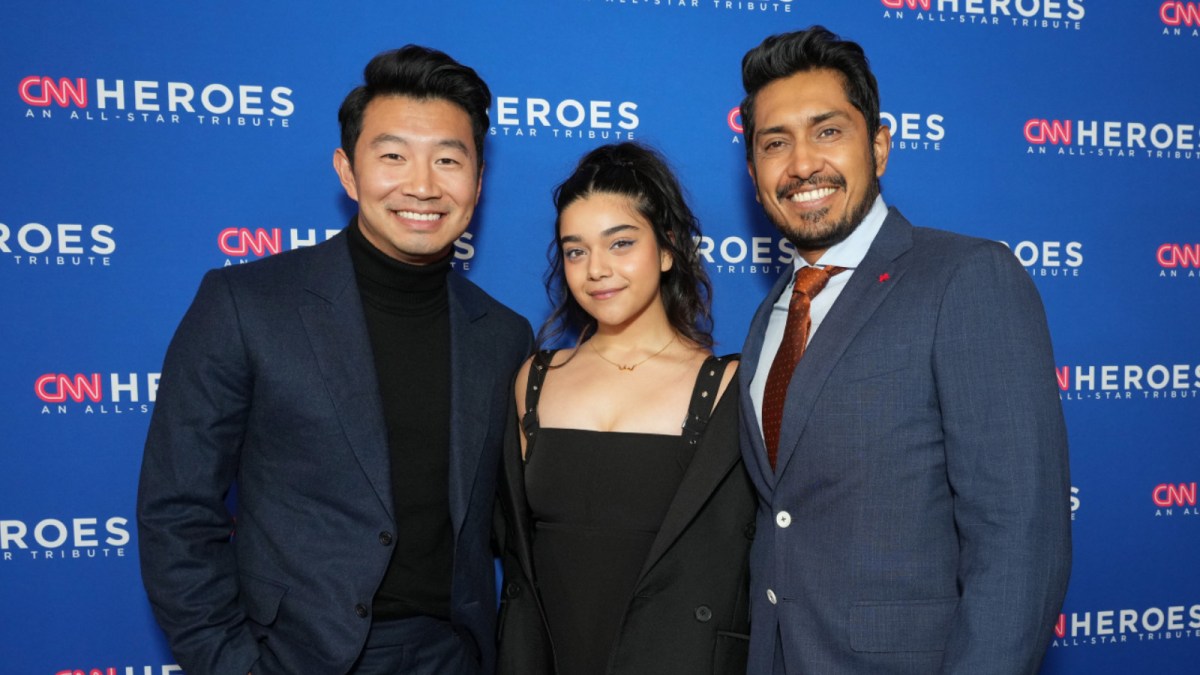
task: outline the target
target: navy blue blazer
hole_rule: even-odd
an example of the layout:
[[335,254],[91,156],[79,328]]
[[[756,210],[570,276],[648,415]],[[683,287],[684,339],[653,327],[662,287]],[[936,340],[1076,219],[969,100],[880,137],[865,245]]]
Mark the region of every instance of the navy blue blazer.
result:
[[[138,494],[138,533],[143,579],[155,614],[180,665],[189,673],[259,673],[272,661],[289,673],[346,673],[359,653],[371,624],[370,607],[392,552],[388,535],[395,530],[387,435],[372,353],[345,233],[322,244],[207,273],[168,350],[145,448]],[[493,669],[496,597],[490,534],[498,466],[514,372],[531,348],[530,324],[453,271],[448,277],[451,354],[450,513],[455,541],[451,599],[451,623],[477,646],[484,674]],[[225,496],[237,482],[237,536]],[[272,654],[256,667],[262,648]]]
[[1036,673],[1066,590],[1070,564],[1069,483],[1066,434],[1053,372],[1054,364],[1043,307],[1034,285],[1009,250],[997,243],[912,226],[893,208],[866,255],[815,334],[788,387],[776,472],[771,470],[746,384],[756,369],[771,307],[791,276],[783,276],[757,311],[743,353],[741,450],[760,497],[757,534],[751,553],[751,618],[750,673],[971,673]]

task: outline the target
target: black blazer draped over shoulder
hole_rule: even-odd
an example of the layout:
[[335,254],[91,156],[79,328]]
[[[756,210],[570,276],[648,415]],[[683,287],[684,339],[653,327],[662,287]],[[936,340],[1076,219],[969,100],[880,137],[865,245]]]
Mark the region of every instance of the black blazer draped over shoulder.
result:
[[[735,375],[710,419],[645,562],[612,649],[607,670],[610,675],[695,675],[708,673],[745,675],[748,640],[748,552],[753,537],[756,504],[753,487],[738,452],[738,388]],[[533,524],[526,499],[523,462],[518,437],[521,430],[514,413],[505,441],[500,499],[506,522],[504,537],[504,576],[500,621],[498,674],[503,675],[562,675],[555,666],[554,648],[537,588],[537,574],[532,561]]]

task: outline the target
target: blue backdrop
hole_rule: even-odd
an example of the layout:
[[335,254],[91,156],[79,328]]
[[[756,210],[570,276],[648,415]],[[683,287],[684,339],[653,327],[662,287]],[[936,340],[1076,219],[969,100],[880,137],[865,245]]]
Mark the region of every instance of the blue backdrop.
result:
[[741,55],[769,34],[821,23],[865,45],[881,85],[882,105],[895,140],[883,194],[915,223],[1002,240],[1012,248],[1042,291],[1055,341],[1058,381],[1070,431],[1076,555],[1071,587],[1043,673],[1132,673],[1195,669],[1200,650],[1199,514],[1200,354],[1199,92],[1192,69],[1200,52],[1200,8],[1196,2],[1096,2],[1092,0],[578,0],[489,2],[365,0],[353,3],[10,3],[0,11],[0,308],[0,402],[6,421],[0,491],[0,671],[23,674],[154,675],[178,672],[149,611],[139,580],[133,505],[143,442],[164,349],[206,269],[243,262],[326,238],[354,213],[331,168],[338,106],[374,53],[413,41],[442,49],[481,72],[495,93],[482,204],[455,254],[462,271],[537,324],[547,312],[541,281],[553,220],[550,191],[585,151],[601,143],[630,138],[651,143],[671,158],[705,227],[703,249],[713,279],[719,350],[738,352],[751,312],[792,255],[759,213],[746,172],[738,116]]

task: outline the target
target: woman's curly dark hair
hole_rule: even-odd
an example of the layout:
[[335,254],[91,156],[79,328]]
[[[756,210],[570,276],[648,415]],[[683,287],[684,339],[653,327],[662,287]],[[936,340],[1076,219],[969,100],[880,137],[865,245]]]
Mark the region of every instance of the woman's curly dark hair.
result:
[[570,177],[554,189],[553,198],[557,213],[554,238],[547,254],[549,266],[544,278],[548,297],[554,309],[538,332],[539,348],[572,333],[582,342],[596,329],[596,321],[579,306],[566,284],[560,242],[562,213],[570,204],[598,193],[618,195],[629,198],[636,209],[651,225],[659,248],[672,255],[673,265],[660,278],[660,293],[669,322],[680,335],[703,348],[712,347],[711,284],[700,260],[698,249],[700,233],[698,222],[685,200],[681,186],[662,157],[648,147],[631,142],[600,146],[583,157]]

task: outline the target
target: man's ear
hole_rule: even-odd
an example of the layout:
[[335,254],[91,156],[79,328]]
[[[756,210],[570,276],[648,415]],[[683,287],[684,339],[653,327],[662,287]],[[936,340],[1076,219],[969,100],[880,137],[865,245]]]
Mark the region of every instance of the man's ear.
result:
[[761,203],[757,188],[757,174],[753,163],[751,160],[747,160],[747,169],[752,181],[752,184],[755,188],[754,193],[756,202]]
[[358,201],[357,187],[352,164],[350,160],[342,148],[338,147],[333,154],[333,166],[346,193],[352,200]]
[[881,123],[875,135],[872,148],[875,161],[875,172],[877,178],[881,178],[886,169],[891,147],[890,128]]

